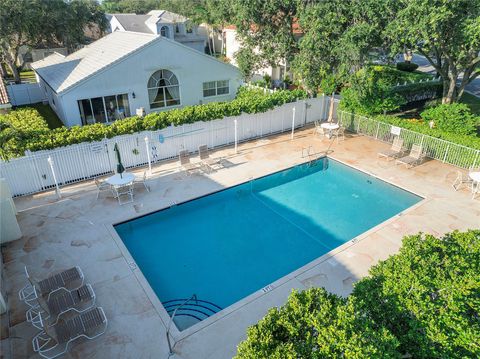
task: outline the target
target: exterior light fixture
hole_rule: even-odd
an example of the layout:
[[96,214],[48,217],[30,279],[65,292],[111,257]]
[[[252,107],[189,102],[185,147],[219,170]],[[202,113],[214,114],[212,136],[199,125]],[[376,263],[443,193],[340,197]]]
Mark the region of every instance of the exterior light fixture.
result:
[[135,93],[133,91],[132,94],[133,99],[137,98],[136,97]]

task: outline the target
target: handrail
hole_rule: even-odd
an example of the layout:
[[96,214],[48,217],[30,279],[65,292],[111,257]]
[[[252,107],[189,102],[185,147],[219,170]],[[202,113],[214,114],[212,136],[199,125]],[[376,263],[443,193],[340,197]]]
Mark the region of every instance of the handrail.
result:
[[170,336],[170,332],[171,324],[178,310],[192,300],[195,299],[197,305],[198,303],[197,294],[193,294],[190,298],[186,299],[183,303],[176,308],[170,317],[169,323],[167,327],[166,336],[169,348],[169,357],[175,354],[173,351],[173,347],[174,347],[176,343],[175,342],[173,346],[171,345]]

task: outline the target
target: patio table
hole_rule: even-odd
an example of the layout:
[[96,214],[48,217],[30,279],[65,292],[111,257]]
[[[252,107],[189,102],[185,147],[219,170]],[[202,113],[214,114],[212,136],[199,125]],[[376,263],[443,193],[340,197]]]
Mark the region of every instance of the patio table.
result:
[[321,124],[321,127],[327,130],[327,137],[330,138],[331,138],[333,131],[339,129],[339,127],[340,127],[338,123],[325,122]]
[[131,173],[124,172],[121,176],[118,173],[106,179],[106,182],[114,187],[118,187],[121,186],[126,185],[133,182],[135,178],[135,176]]
[[470,171],[469,176],[472,181],[472,189],[471,187],[472,193],[472,198],[475,198],[476,193],[479,192],[480,188],[480,171],[476,171],[478,172],[471,172]]

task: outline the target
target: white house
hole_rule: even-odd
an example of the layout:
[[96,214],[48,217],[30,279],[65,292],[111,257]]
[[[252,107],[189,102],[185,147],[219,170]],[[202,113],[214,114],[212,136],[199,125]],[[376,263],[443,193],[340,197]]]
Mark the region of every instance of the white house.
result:
[[[235,25],[228,25],[223,29],[223,33],[225,45],[225,54],[230,63],[236,66],[237,65],[236,54],[242,47],[241,42],[237,35],[237,29]],[[252,80],[259,80],[266,75],[270,76],[274,83],[278,83],[282,82],[286,75],[293,76],[288,70],[288,65],[284,60],[273,67],[268,66],[258,70],[253,76]],[[297,41],[302,37],[303,33],[299,27],[298,23],[294,23],[292,29],[294,35]]]
[[135,114],[137,109],[143,109],[146,113],[215,101],[226,101],[234,98],[238,88],[242,83],[241,74],[237,68],[162,36],[135,32],[118,31],[108,35],[85,47],[67,56],[55,54],[32,64],[40,86],[45,93],[50,105],[65,125],[70,126],[97,123],[108,123]]
[[187,17],[164,10],[151,10],[147,15],[127,14],[109,14],[107,17],[110,23],[110,28],[111,32],[120,31],[129,31],[160,35],[181,43],[203,53],[205,52],[207,37],[198,33],[198,27],[191,23]]

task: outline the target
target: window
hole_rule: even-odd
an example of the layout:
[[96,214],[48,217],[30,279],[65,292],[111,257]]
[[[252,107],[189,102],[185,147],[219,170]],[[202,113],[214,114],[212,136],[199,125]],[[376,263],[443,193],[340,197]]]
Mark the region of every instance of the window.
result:
[[180,33],[179,25],[177,23],[175,26],[175,31],[177,34]]
[[170,70],[158,70],[149,79],[147,86],[149,98],[150,108],[159,108],[172,106],[180,104],[179,85],[177,78]]
[[160,33],[162,37],[167,37],[168,39],[169,35],[169,28],[166,26],[162,26],[160,32]]
[[121,95],[116,95],[79,100],[78,102],[81,119],[83,125],[97,123],[107,123],[130,116],[130,112],[128,98],[128,94],[119,94]]
[[219,81],[203,82],[203,97],[217,96],[222,95],[229,94],[229,80],[223,80]]

